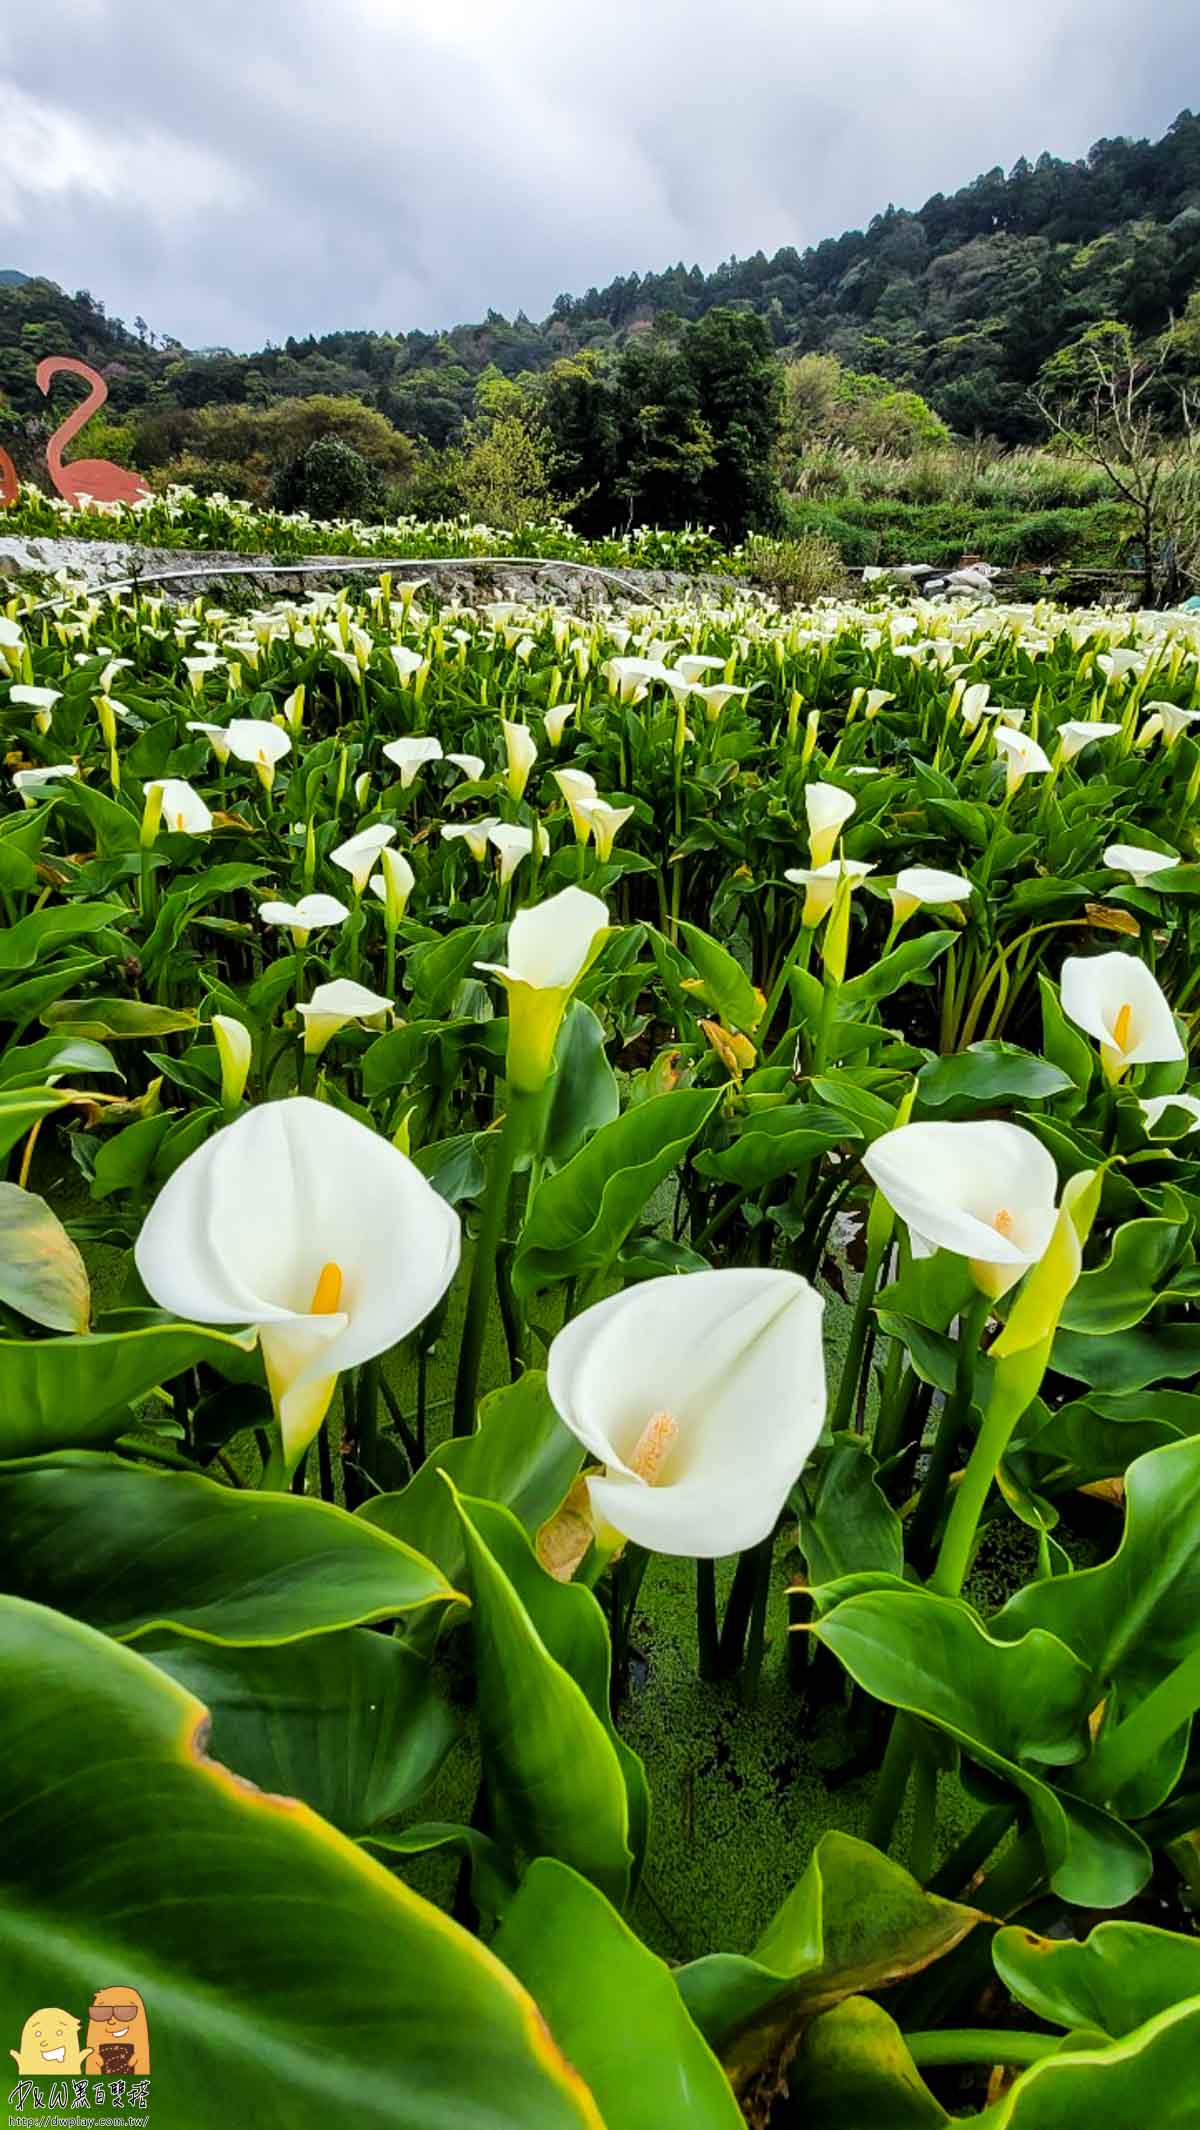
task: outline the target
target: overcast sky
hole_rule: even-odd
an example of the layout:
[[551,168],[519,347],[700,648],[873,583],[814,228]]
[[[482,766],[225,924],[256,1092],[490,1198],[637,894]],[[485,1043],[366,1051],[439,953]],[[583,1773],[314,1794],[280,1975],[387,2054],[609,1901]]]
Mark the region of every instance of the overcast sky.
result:
[[396,331],[476,319],[489,308],[543,317],[558,291],[580,292],[620,274],[804,244],[864,223],[890,200],[906,206],[1044,148],[1072,157],[1106,134],[1160,134],[1186,102],[1200,102],[1195,0],[795,0],[300,0],[0,0],[0,263],[93,291],[110,310],[195,344],[247,349],[295,333],[361,325]]

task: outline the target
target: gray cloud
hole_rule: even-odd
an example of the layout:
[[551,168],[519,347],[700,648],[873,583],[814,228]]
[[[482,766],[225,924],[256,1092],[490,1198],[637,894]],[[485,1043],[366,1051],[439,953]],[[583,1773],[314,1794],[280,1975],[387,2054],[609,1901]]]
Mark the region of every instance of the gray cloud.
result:
[[8,0],[0,30],[0,262],[94,291],[114,310],[198,344],[260,345],[265,339],[358,324],[399,331],[481,316],[488,306],[542,316],[559,290],[579,291],[621,273],[811,242],[864,222],[890,200],[911,205],[1024,153],[1078,154],[1101,135],[1162,132],[1187,92],[1182,58],[1194,45],[1193,0],[922,0],[608,0],[602,9],[574,1],[406,0],[109,0]]

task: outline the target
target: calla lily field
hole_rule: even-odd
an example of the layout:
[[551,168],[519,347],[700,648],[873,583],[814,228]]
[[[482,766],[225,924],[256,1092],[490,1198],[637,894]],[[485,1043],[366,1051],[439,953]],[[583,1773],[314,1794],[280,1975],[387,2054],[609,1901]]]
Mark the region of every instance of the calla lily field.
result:
[[293,596],[10,587],[0,610],[0,1435],[6,1864],[0,1956],[14,2002],[36,2004],[45,1942],[81,1997],[110,1973],[160,2010],[154,2057],[187,2122],[552,2130],[935,2130],[1194,2125],[1200,2027],[1200,1087],[1200,616],[866,597],[787,611],[744,589],[596,603],[448,602],[432,581],[370,574]]

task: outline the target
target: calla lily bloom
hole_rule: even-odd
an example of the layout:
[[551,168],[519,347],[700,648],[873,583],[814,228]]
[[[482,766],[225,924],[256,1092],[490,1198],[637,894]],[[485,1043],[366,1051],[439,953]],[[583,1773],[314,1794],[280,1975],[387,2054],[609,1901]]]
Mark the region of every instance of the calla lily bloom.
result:
[[857,803],[853,796],[825,783],[817,782],[805,786],[804,799],[810,842],[810,864],[812,868],[822,867],[832,858],[842,828],[855,812]]
[[380,854],[381,873],[372,877],[368,885],[385,905],[387,922],[394,927],[401,922],[416,881],[415,873],[404,854],[392,848],[385,848]]
[[898,927],[907,921],[918,908],[925,906],[959,906],[968,901],[972,892],[972,883],[963,877],[934,868],[915,866],[899,871],[891,896],[894,924]]
[[169,832],[197,836],[209,835],[213,826],[213,817],[205,801],[186,780],[169,778],[152,780],[145,786],[146,794],[161,793],[160,826]]
[[1185,1132],[1175,1136],[1190,1136],[1200,1129],[1200,1097],[1181,1092],[1173,1094],[1146,1098],[1139,1103],[1148,1132],[1152,1132],[1166,1114],[1171,1110],[1183,1111],[1193,1120]]
[[349,978],[338,978],[316,987],[310,1001],[297,1005],[304,1029],[304,1048],[307,1056],[319,1056],[336,1033],[352,1022],[383,1029],[394,1005],[392,1000],[375,994]]
[[990,685],[981,681],[966,687],[963,691],[960,704],[962,722],[968,732],[974,732],[978,726],[989,700],[990,692]]
[[1186,1055],[1170,1006],[1150,969],[1134,955],[1114,951],[1098,955],[1067,958],[1061,973],[1061,1005],[1068,1018],[1099,1042],[1102,1068],[1107,1079],[1114,1083],[1133,1065],[1177,1061]]
[[915,1254],[928,1255],[939,1246],[967,1259],[977,1286],[994,1300],[1004,1295],[1045,1252],[1056,1224],[1057,1173],[1052,1156],[1031,1133],[1004,1121],[911,1123],[881,1135],[863,1155],[863,1165],[888,1204],[908,1224]]
[[482,778],[485,770],[485,763],[483,758],[475,754],[462,752],[449,752],[443,758],[460,769],[467,780],[473,782]]
[[15,788],[20,794],[26,806],[33,806],[36,802],[36,795],[56,783],[80,776],[77,764],[71,763],[38,767],[14,771],[12,780]]
[[432,736],[413,736],[399,738],[385,744],[381,752],[398,769],[402,790],[411,788],[421,768],[430,762],[442,759],[443,751],[439,740]]
[[611,856],[617,834],[635,811],[633,806],[618,808],[601,798],[583,802],[581,809],[590,824],[596,858],[600,864],[607,863]]
[[594,777],[584,770],[563,769],[553,771],[553,776],[567,805],[578,842],[586,843],[591,832],[591,824],[587,808],[596,802],[598,794]]
[[653,1551],[682,1557],[711,1558],[747,1549],[769,1536],[823,1428],[826,1402],[821,1330],[823,1302],[806,1280],[784,1270],[740,1268],[706,1271],[632,1286],[580,1313],[552,1341],[548,1362],[548,1394],[565,1425],[603,1466],[585,1480],[595,1524]]
[[490,832],[500,824],[498,817],[489,816],[475,822],[447,824],[441,828],[441,836],[444,841],[464,840],[472,857],[479,863],[483,863],[487,856]]
[[509,720],[502,720],[507,760],[506,783],[510,796],[515,800],[521,800],[531,770],[537,758],[538,750],[532,735],[526,726]]
[[801,923],[811,930],[819,925],[832,909],[839,882],[845,878],[851,889],[877,869],[873,864],[845,858],[836,858],[818,867],[786,869],[784,877],[792,884],[804,887],[806,891]]
[[225,728],[218,724],[204,721],[190,720],[187,724],[187,730],[200,733],[207,738],[217,763],[222,766],[229,760],[230,748]]
[[61,699],[61,691],[50,688],[25,684],[11,686],[9,693],[9,703],[30,708],[34,711],[35,726],[41,732],[47,732],[51,727],[53,706]]
[[749,687],[726,683],[720,683],[713,685],[693,684],[689,693],[704,702],[707,721],[714,724],[725,705],[734,698],[748,696]]
[[672,676],[661,659],[622,656],[609,659],[602,670],[610,688],[622,705],[630,705],[642,699],[647,693],[650,685],[655,682],[670,684]]
[[996,729],[994,736],[997,749],[1005,756],[1006,772],[1006,795],[1013,795],[1027,775],[1048,773],[1052,766],[1048,757],[1040,746],[1024,733],[1002,726]]
[[1105,849],[1103,859],[1105,866],[1112,870],[1130,873],[1136,885],[1141,886],[1155,874],[1174,867],[1180,862],[1177,853],[1166,853],[1146,847],[1124,844],[1112,844]]
[[511,1086],[523,1093],[540,1091],[551,1070],[559,1027],[572,994],[605,943],[609,910],[601,899],[573,885],[538,905],[519,911],[509,926],[506,964],[476,963],[477,967],[498,977],[507,990],[509,1014],[507,1073]]
[[381,822],[372,824],[348,839],[330,853],[331,861],[351,874],[355,894],[362,895],[380,852],[396,838],[396,828]]
[[407,687],[424,662],[420,654],[411,648],[401,644],[394,644],[389,647],[401,687]]
[[236,759],[252,765],[265,789],[271,788],[277,763],[291,752],[292,743],[289,734],[279,726],[264,720],[252,719],[234,719],[226,728],[226,741],[230,751]]
[[458,1217],[407,1158],[384,1138],[331,1106],[300,1096],[252,1107],[189,1156],[163,1187],[143,1226],[134,1251],[139,1274],[156,1303],[190,1322],[256,1326],[281,1431],[286,1468],[294,1468],[324,1419],[339,1373],[388,1350],[420,1324],[445,1293],[458,1264],[461,1232]]
[[253,1040],[249,1029],[240,1020],[221,1014],[214,1014],[210,1023],[220,1062],[222,1107],[229,1111],[237,1109],[242,1099],[253,1055]]
[[312,931],[343,923],[349,915],[348,909],[335,897],[322,893],[312,893],[301,897],[295,904],[274,900],[259,905],[258,916],[264,924],[290,929],[295,946],[299,949],[305,945]]
[[679,657],[675,662],[674,671],[690,686],[694,685],[705,672],[723,671],[726,663],[725,659],[715,654],[687,654]]
[[1149,714],[1138,735],[1137,744],[1139,749],[1148,746],[1154,738],[1161,734],[1166,747],[1173,745],[1187,730],[1190,725],[1200,719],[1200,711],[1186,709],[1168,702],[1151,702],[1144,705]]
[[543,721],[547,736],[552,746],[556,749],[560,744],[568,721],[575,713],[578,707],[577,702],[571,701],[558,704],[544,713]]
[[[533,845],[533,830],[520,824],[507,824],[499,821],[490,826],[487,839],[499,856],[499,877],[501,885],[506,884],[513,876],[519,864],[532,853]],[[543,857],[549,850],[549,838],[544,828],[538,824],[538,850]]]
[[1117,736],[1122,729],[1120,724],[1107,721],[1086,721],[1068,720],[1058,727],[1061,760],[1065,763],[1071,762],[1085,747],[1096,741]]

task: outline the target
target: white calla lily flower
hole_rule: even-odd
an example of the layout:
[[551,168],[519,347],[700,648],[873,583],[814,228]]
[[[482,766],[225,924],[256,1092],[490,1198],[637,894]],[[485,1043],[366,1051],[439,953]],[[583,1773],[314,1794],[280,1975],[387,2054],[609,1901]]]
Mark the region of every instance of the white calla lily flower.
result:
[[1089,721],[1067,720],[1058,727],[1061,760],[1065,763],[1072,761],[1083,749],[1094,742],[1117,736],[1122,729],[1120,723],[1096,720]]
[[974,732],[978,726],[989,701],[990,687],[988,683],[976,682],[966,687],[961,695],[960,711],[963,724],[968,732]]
[[472,857],[479,863],[483,863],[487,857],[490,832],[500,824],[499,817],[488,816],[478,821],[443,825],[440,832],[443,841],[464,841]]
[[558,704],[544,713],[543,721],[547,736],[553,748],[558,748],[564,735],[566,724],[579,707],[576,701],[570,701]]
[[276,764],[291,752],[292,742],[289,733],[279,725],[260,719],[233,719],[225,729],[225,738],[230,751],[235,758],[254,767],[260,774],[265,771],[273,772]]
[[230,749],[225,728],[215,723],[190,719],[187,723],[187,730],[199,733],[208,739],[213,755],[220,767],[229,761]]
[[211,1027],[220,1062],[222,1107],[229,1112],[237,1109],[243,1096],[253,1055],[253,1037],[245,1024],[233,1017],[218,1013],[212,1016]]
[[677,658],[673,669],[689,686],[693,686],[705,672],[723,671],[726,663],[724,658],[715,654],[686,654]]
[[[620,656],[609,659],[602,670],[611,691],[622,705],[630,705],[645,697],[651,684],[657,682],[671,685],[673,677],[661,659],[630,656]],[[686,690],[691,685],[676,681],[675,686]]]
[[995,745],[1005,758],[1006,776],[1006,796],[1015,793],[1026,776],[1031,774],[1038,775],[1050,772],[1052,765],[1044,750],[1026,734],[1001,725],[994,732]]
[[936,868],[913,866],[899,871],[891,895],[894,924],[898,927],[923,906],[941,907],[947,905],[960,906],[969,900],[973,890],[971,882],[963,877]]
[[689,693],[704,703],[707,722],[715,723],[726,704],[737,697],[748,697],[749,687],[726,683],[707,685],[693,683]]
[[441,743],[436,737],[427,735],[398,738],[385,744],[382,749],[383,754],[399,771],[401,788],[406,790],[412,787],[419,772],[426,764],[444,758]]
[[256,1327],[281,1430],[286,1468],[293,1469],[324,1419],[339,1373],[388,1350],[418,1326],[442,1298],[458,1265],[461,1237],[459,1218],[404,1155],[377,1133],[329,1105],[300,1096],[256,1106],[219,1131],[183,1162],[163,1188],[143,1225],[134,1253],[140,1278],[158,1305],[191,1322]]
[[1193,1120],[1184,1133],[1175,1135],[1189,1137],[1200,1128],[1200,1098],[1183,1092],[1142,1099],[1140,1105],[1148,1132],[1152,1132],[1166,1114],[1172,1109],[1184,1112]]
[[1146,847],[1120,843],[1108,846],[1103,853],[1103,861],[1107,869],[1129,873],[1137,886],[1141,886],[1155,874],[1180,864],[1178,853],[1167,853]]
[[594,777],[586,771],[568,768],[553,771],[553,777],[567,805],[578,843],[587,843],[591,832],[591,824],[587,809],[599,797]]
[[604,1467],[586,1480],[595,1522],[652,1551],[691,1558],[712,1558],[747,1549],[769,1536],[822,1430],[826,1401],[821,1329],[823,1302],[807,1281],[787,1271],[736,1267],[638,1284],[596,1304],[571,1321],[552,1341],[548,1362],[548,1392],[563,1422]]
[[516,915],[509,926],[506,964],[476,963],[477,968],[496,975],[508,993],[509,1025],[507,1072],[510,1083],[521,1093],[536,1092],[544,1085],[552,1066],[558,1032],[570,996],[606,942],[609,914],[602,899],[573,886]]
[[318,892],[304,895],[294,904],[279,900],[270,900],[260,904],[257,915],[264,924],[290,929],[295,946],[299,949],[306,945],[311,931],[339,925],[350,916],[347,907],[333,896]]
[[62,781],[78,778],[80,771],[75,763],[42,766],[14,771],[12,779],[14,787],[20,794],[25,805],[31,808],[36,802],[36,795]]
[[525,725],[502,719],[507,761],[506,785],[511,797],[519,801],[523,795],[530,772],[537,759],[538,751],[533,735]]
[[345,1026],[354,1022],[381,1029],[385,1027],[395,1004],[392,1000],[375,994],[350,978],[337,978],[315,987],[310,1001],[298,1004],[297,1010],[302,1020],[305,1052],[308,1056],[319,1056],[333,1037]]
[[844,878],[852,889],[863,879],[877,870],[873,864],[845,858],[836,858],[818,867],[786,869],[784,877],[789,883],[806,888],[801,924],[811,930],[819,925],[832,909],[839,884]]
[[907,1223],[917,1256],[942,1247],[968,1260],[975,1283],[993,1299],[1001,1298],[1046,1251],[1056,1222],[1057,1171],[1052,1157],[1031,1132],[1001,1120],[905,1124],[875,1140],[863,1157],[863,1166],[892,1209]]
[[854,796],[824,782],[816,782],[805,786],[804,799],[810,842],[810,866],[815,869],[831,861],[842,829],[855,812],[857,803]]
[[408,860],[403,853],[392,848],[385,848],[380,854],[381,873],[371,877],[369,888],[384,903],[387,923],[394,928],[402,921],[410,896],[416,883],[416,876]]
[[604,864],[611,858],[616,836],[635,811],[633,806],[619,808],[600,798],[582,802],[582,808],[591,829],[595,854],[599,863]]
[[1067,1017],[1099,1042],[1102,1068],[1108,1081],[1116,1082],[1130,1066],[1179,1060],[1186,1055],[1169,1003],[1150,969],[1135,956],[1116,950],[1104,954],[1067,958],[1061,971],[1061,1005]]
[[397,643],[389,646],[390,654],[396,669],[397,676],[401,686],[406,687],[410,685],[414,676],[420,669],[424,661],[421,655],[410,647]]
[[1137,745],[1140,750],[1161,734],[1166,747],[1172,746],[1187,730],[1189,726],[1200,719],[1200,711],[1188,709],[1166,702],[1148,702],[1143,706],[1149,714],[1137,737]]
[[[502,886],[511,880],[519,864],[533,852],[533,830],[520,824],[509,824],[497,821],[488,830],[488,841],[499,855],[499,878]],[[538,850],[543,856],[549,853],[549,838],[544,828],[538,824]]]
[[356,896],[363,893],[381,850],[395,840],[396,828],[380,821],[370,825],[345,841],[330,853],[331,861],[350,874]]
[[166,832],[196,836],[209,835],[213,826],[213,816],[205,801],[187,781],[181,779],[168,778],[150,780],[144,788],[148,796],[153,793],[161,794],[160,825]]
[[473,782],[479,781],[483,777],[486,765],[483,758],[472,753],[460,752],[449,752],[443,758],[461,770],[466,780]]
[[44,733],[49,731],[52,721],[53,706],[61,699],[61,690],[29,684],[17,684],[10,688],[8,700],[11,704],[31,708],[34,712],[34,722],[37,730]]

